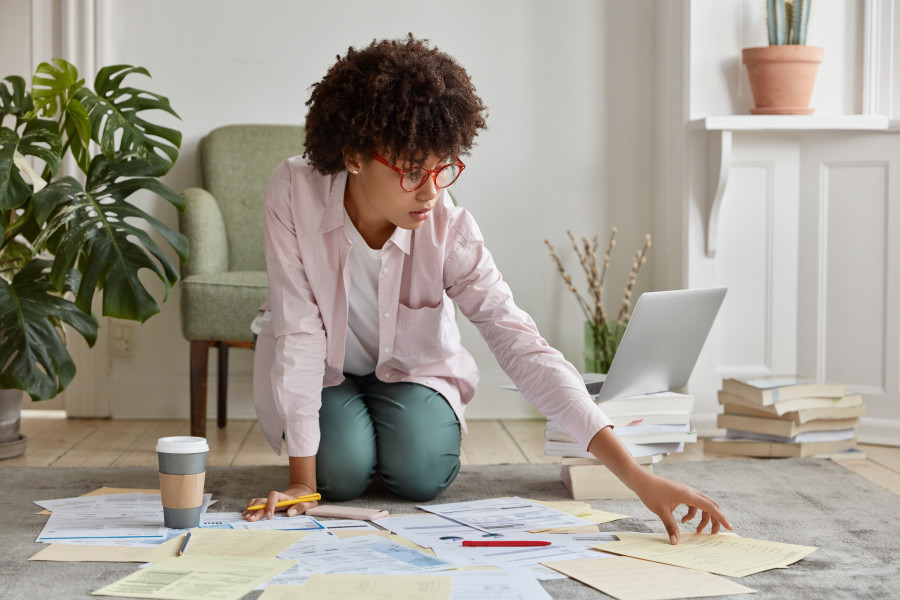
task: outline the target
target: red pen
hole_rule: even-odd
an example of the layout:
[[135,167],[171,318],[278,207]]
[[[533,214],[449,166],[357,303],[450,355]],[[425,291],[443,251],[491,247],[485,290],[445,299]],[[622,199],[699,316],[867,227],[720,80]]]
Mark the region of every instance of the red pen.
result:
[[461,546],[468,547],[516,547],[539,546],[546,546],[551,545],[551,541],[529,540],[509,540],[505,541],[501,540],[481,541],[476,541],[464,540]]

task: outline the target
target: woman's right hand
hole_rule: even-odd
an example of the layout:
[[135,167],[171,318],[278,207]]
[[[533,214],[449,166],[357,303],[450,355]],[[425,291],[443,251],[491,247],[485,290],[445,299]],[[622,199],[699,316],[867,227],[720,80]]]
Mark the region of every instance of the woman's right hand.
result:
[[275,507],[276,503],[281,501],[294,499],[303,496],[316,493],[314,489],[304,485],[301,485],[296,487],[292,487],[282,492],[275,491],[270,492],[267,498],[252,498],[249,502],[247,506],[252,506],[260,504],[266,504],[265,508],[251,511],[244,510],[242,514],[245,520],[252,522],[258,521],[264,516],[268,519],[272,519],[276,511],[281,511],[286,510],[287,516],[291,517],[302,514],[308,509],[318,505],[317,501],[299,503],[287,506]]

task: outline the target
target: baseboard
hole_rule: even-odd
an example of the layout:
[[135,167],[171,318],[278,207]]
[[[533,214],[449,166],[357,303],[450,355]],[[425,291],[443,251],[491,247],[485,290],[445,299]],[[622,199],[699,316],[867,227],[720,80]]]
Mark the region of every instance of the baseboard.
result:
[[857,439],[863,443],[894,446],[900,446],[900,420],[894,419],[886,419],[866,417],[861,417]]

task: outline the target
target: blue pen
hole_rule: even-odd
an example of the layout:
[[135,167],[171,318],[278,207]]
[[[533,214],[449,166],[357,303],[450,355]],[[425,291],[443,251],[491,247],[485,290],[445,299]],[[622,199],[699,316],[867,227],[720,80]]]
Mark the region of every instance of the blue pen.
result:
[[186,535],[184,541],[179,550],[177,554],[178,556],[182,556],[184,553],[186,547],[191,535],[191,534],[190,530]]

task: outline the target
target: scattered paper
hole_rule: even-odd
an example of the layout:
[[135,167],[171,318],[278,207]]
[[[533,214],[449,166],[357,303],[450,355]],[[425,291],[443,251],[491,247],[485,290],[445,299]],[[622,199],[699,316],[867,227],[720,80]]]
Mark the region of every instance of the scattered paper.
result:
[[144,557],[147,549],[143,547],[97,546],[86,546],[66,544],[48,544],[40,551],[27,560],[33,561],[78,562],[147,562]]
[[230,523],[231,528],[235,529],[254,530],[288,530],[292,531],[313,530],[324,530],[325,528],[320,522],[309,516],[301,515],[290,517],[283,513],[276,513],[272,519],[262,519],[252,522],[241,519],[240,521]]
[[526,531],[534,529],[547,529],[590,525],[591,521],[573,516],[562,511],[518,497],[512,497],[432,505],[420,505],[419,508],[465,525],[491,533],[501,533]]
[[[630,517],[620,514],[607,512],[594,509],[587,503],[575,501],[564,501],[550,502],[535,500],[530,500],[532,501],[567,513],[578,518],[584,519],[595,524],[600,524]],[[584,526],[547,529],[536,529],[528,530],[534,533],[588,533],[597,529],[592,525],[582,525]]]
[[214,557],[274,558],[303,538],[305,532],[282,531],[224,530],[214,529],[192,529],[191,536],[183,555],[198,555]]
[[593,546],[598,550],[733,577],[740,577],[776,568],[784,568],[808,555],[818,548],[761,540],[730,535],[699,533],[682,533],[678,545],[671,545],[667,534],[647,535],[622,532],[615,532],[620,541]]
[[664,600],[752,593],[756,591],[730,580],[705,572],[627,557],[611,557],[613,558],[552,562],[547,562],[543,564],[568,576],[620,600]]
[[446,576],[416,575],[345,575],[315,574],[310,577],[308,583],[302,586],[271,586],[260,596],[260,600],[356,600],[362,598],[369,600],[449,600],[453,579]]
[[189,556],[185,555],[166,560],[135,572],[112,584],[95,591],[91,595],[118,596],[133,598],[148,598],[166,600],[238,600],[258,586],[293,565],[293,562],[271,558]]
[[390,574],[423,574],[455,568],[456,565],[393,542],[378,536],[368,535],[339,540],[308,539],[292,546],[278,555],[281,558],[295,561],[296,565],[272,580],[266,585],[304,585],[312,574],[352,574],[367,575]]

